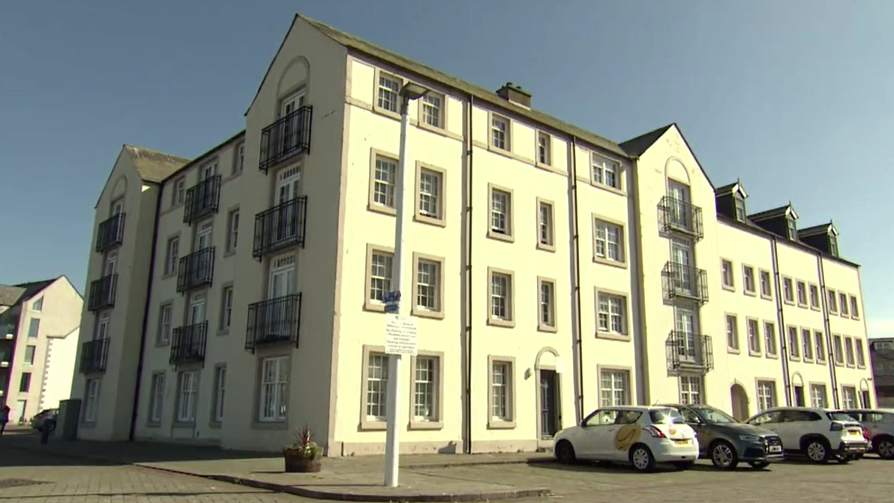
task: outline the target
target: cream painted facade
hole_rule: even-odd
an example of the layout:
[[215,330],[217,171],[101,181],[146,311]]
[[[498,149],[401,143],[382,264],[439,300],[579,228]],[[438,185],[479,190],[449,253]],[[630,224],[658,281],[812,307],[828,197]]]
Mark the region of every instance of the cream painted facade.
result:
[[[405,452],[484,452],[530,450],[549,446],[552,432],[575,423],[599,405],[697,399],[733,410],[733,385],[741,385],[741,414],[756,410],[758,380],[778,382],[777,403],[785,403],[790,382],[832,382],[829,366],[728,350],[724,328],[727,313],[737,316],[743,333],[747,317],[778,324],[775,302],[721,287],[721,258],[786,275],[861,297],[858,267],[802,244],[777,243],[779,266],[774,265],[771,232],[717,215],[718,194],[674,125],[619,145],[530,109],[530,94],[508,85],[496,94],[426,68],[315,21],[297,15],[246,114],[246,130],[191,161],[130,146],[124,147],[97,206],[95,237],[103,237],[117,213],[127,213],[123,228],[101,252],[92,249],[89,280],[107,293],[116,274],[114,301],[86,308],[81,334],[86,361],[71,393],[82,400],[80,437],[96,439],[140,438],[215,443],[229,448],[278,449],[301,426],[309,425],[330,456],[382,453],[385,436],[384,412],[387,378],[382,293],[390,290],[395,218],[394,188],[400,125],[397,90],[409,79],[430,89],[429,96],[410,105],[407,143],[405,207],[409,213],[404,235],[404,304],[419,326],[419,355],[405,359],[401,380],[401,449]],[[796,306],[783,308],[786,323],[848,336],[864,345],[865,329],[860,320],[824,316]],[[699,208],[698,232],[684,253],[678,231],[659,219],[684,207]],[[868,369],[835,366],[838,385],[860,385]],[[668,193],[686,199],[678,206],[657,210]],[[669,263],[700,268],[688,277]],[[677,322],[688,304],[693,318]]]

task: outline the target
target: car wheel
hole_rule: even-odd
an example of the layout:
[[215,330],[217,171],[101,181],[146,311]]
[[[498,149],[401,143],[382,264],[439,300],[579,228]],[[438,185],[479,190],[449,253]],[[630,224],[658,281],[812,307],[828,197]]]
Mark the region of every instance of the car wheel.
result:
[[576,459],[576,457],[574,449],[570,442],[566,440],[561,440],[554,448],[555,457],[559,462],[568,464],[573,463]]
[[686,470],[690,469],[695,465],[695,461],[682,461],[678,462],[674,462],[673,464],[676,469],[680,470]]
[[765,468],[769,466],[769,462],[763,461],[756,461],[754,462],[749,462],[750,466],[755,469],[761,469]]
[[629,460],[636,470],[642,472],[649,472],[654,469],[656,462],[651,450],[646,446],[642,444],[637,444],[630,449],[629,456]]
[[49,430],[47,431],[52,432],[55,430],[56,426],[56,422],[54,421],[47,421],[45,424],[45,427]]
[[812,461],[818,463],[825,463],[830,456],[829,449],[826,442],[818,439],[808,440],[805,450],[808,458]]
[[874,446],[875,450],[879,457],[883,459],[894,459],[894,441],[890,438],[882,438],[874,442]]
[[734,469],[739,464],[738,456],[734,447],[729,443],[725,441],[717,441],[711,448],[711,459],[713,464],[717,467],[723,469]]

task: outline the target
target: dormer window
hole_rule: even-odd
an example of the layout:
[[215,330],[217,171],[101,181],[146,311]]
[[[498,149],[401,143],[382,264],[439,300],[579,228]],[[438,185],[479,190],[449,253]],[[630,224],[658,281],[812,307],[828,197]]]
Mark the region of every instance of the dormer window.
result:
[[787,220],[788,234],[788,238],[791,240],[795,240],[797,237],[797,229],[795,219],[788,216]]
[[838,246],[837,237],[833,234],[829,234],[829,253],[833,256],[838,256]]
[[745,199],[738,195],[734,197],[736,217],[736,219],[741,222],[745,222],[746,216]]

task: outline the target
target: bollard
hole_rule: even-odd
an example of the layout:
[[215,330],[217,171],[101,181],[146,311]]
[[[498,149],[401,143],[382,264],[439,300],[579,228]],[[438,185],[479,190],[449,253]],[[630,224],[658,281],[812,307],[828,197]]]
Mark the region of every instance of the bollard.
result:
[[40,440],[40,444],[45,445],[49,442],[48,441],[50,434],[51,430],[47,426],[46,424],[45,424],[41,426],[40,431],[41,436]]

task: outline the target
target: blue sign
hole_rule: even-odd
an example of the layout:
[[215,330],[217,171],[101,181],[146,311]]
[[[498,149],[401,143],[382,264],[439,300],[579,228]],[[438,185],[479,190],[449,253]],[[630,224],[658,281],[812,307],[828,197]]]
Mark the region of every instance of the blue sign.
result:
[[401,295],[400,291],[394,291],[390,292],[383,292],[383,302],[388,303],[396,303],[401,299]]
[[384,312],[387,313],[396,313],[399,311],[398,304],[396,303],[389,303],[384,305]]

